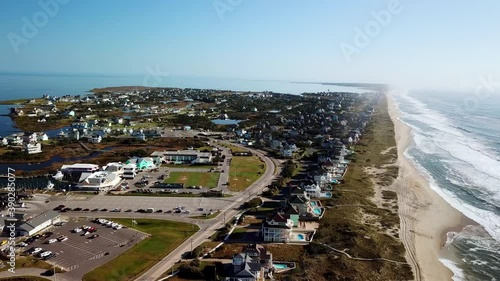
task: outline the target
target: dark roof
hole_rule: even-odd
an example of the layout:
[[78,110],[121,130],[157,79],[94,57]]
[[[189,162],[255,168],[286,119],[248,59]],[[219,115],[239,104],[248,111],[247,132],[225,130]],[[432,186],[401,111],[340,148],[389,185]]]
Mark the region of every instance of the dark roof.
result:
[[287,220],[287,216],[286,218],[283,214],[279,213],[275,213],[275,214],[271,216],[269,220],[272,220],[276,222],[285,222],[286,224]]
[[301,188],[297,186],[291,186],[289,190],[289,193],[292,194],[303,194],[304,192],[305,191]]
[[290,205],[286,205],[288,206],[283,209],[283,212],[288,215],[299,215],[299,210],[295,207],[297,206]]
[[291,203],[302,204],[306,203],[306,200],[303,198],[296,195],[295,195],[290,198],[289,198],[288,202]]

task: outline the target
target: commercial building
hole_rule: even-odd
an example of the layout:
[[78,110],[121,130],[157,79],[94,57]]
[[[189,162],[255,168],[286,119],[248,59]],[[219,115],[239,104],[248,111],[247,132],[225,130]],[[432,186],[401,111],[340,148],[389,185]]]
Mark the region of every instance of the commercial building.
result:
[[119,174],[114,172],[102,171],[91,173],[82,173],[79,184],[78,183],[76,187],[83,190],[106,191],[115,187],[119,184],[122,180]]
[[180,150],[178,151],[173,151],[153,152],[152,157],[162,157],[166,163],[182,164],[187,164],[208,163],[212,163],[212,154],[209,152],[202,152],[194,150]]
[[46,228],[59,221],[60,219],[60,215],[58,212],[50,210],[43,213],[33,218],[26,221],[22,224],[17,227],[17,231],[19,235],[23,236],[28,235],[30,236],[36,233],[41,231]]
[[100,170],[100,167],[97,165],[93,164],[75,163],[77,164],[68,165],[64,165],[61,167],[61,171],[64,173],[68,173],[87,172],[94,172]]

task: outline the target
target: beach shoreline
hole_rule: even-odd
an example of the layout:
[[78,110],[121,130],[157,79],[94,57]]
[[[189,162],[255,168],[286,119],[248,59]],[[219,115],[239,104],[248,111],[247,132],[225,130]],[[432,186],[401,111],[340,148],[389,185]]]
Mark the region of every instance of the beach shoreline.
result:
[[412,143],[411,128],[399,120],[400,113],[392,96],[387,94],[389,114],[394,124],[398,155],[399,175],[391,187],[398,195],[398,199],[400,222],[400,237],[406,249],[406,257],[414,272],[415,280],[452,280],[453,272],[439,260],[445,256],[443,247],[447,239],[447,233],[451,231],[460,232],[466,225],[477,224],[465,216],[449,204],[432,189],[427,178],[414,165],[404,154],[406,150]]

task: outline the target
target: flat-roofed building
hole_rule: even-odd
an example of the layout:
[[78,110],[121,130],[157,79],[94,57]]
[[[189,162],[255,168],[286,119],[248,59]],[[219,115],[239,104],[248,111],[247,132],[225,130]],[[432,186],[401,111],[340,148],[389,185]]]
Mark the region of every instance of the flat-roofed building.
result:
[[59,221],[60,219],[60,215],[58,212],[50,210],[43,213],[33,218],[26,221],[22,224],[17,227],[17,231],[19,235],[23,236],[28,235],[30,236],[36,233],[41,231],[46,228]]
[[61,171],[64,173],[68,173],[85,172],[94,172],[100,170],[100,168],[99,166],[94,164],[76,163],[77,164],[68,165],[64,165],[61,167]]
[[77,188],[85,190],[106,191],[115,187],[119,184],[122,180],[119,174],[114,172],[103,171],[100,171],[89,174],[87,173],[82,173],[79,184],[77,184]]
[[212,163],[212,154],[209,152],[202,152],[195,150],[180,150],[178,151],[162,151],[154,152],[150,155],[153,157],[161,157],[168,163],[190,164],[205,163]]

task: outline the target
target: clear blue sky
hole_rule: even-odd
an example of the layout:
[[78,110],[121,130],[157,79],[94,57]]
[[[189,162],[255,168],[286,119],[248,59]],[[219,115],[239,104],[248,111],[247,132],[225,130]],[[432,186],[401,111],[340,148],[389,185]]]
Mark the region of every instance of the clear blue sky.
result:
[[[0,0],[0,72],[30,72],[140,74],[148,67],[160,69],[173,75],[186,75],[257,79],[273,79],[301,81],[366,82],[408,83],[428,86],[443,85],[473,84],[481,76],[492,74],[500,79],[500,15],[500,1],[430,0],[400,0],[401,13],[392,15],[391,22],[370,38],[370,42],[347,60],[342,51],[342,42],[355,47],[355,27],[362,29],[375,20],[371,11],[388,10],[389,1],[371,0],[360,1],[344,0],[329,1],[211,0],[142,1],[120,0],[70,0],[66,5],[58,4],[59,12],[49,16],[47,24],[39,28],[34,36],[17,45],[18,52],[13,48],[12,35],[23,36],[23,16],[33,23],[33,16],[45,12],[39,4],[58,0]],[[213,4],[238,3],[220,16]]]

